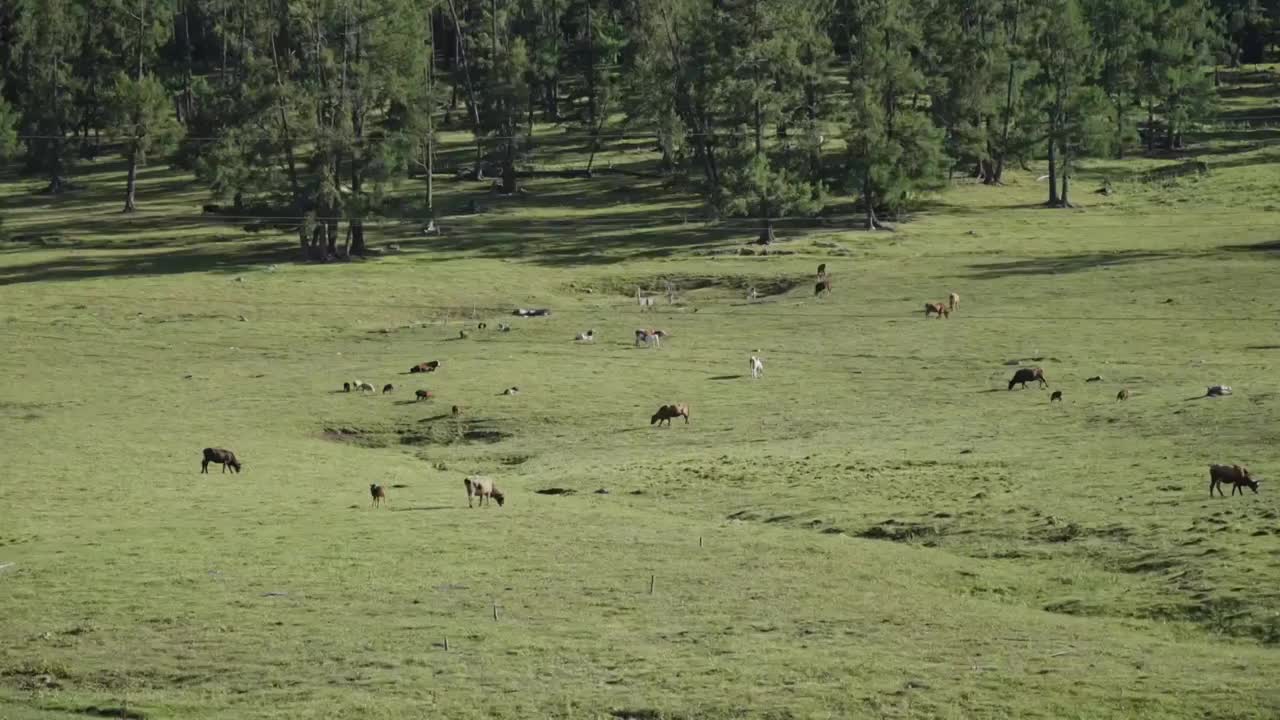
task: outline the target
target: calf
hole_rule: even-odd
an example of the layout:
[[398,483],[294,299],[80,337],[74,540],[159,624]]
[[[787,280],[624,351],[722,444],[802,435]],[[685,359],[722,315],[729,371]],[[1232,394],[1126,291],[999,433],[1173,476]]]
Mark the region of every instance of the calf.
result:
[[689,408],[687,404],[680,404],[664,405],[659,407],[657,411],[651,418],[651,425],[656,424],[660,426],[664,420],[670,426],[672,419],[676,417],[684,417],[686,425],[689,423]]
[[582,333],[578,333],[575,338],[575,341],[582,342],[594,342],[595,338],[594,329],[590,329]]
[[466,489],[469,507],[473,507],[473,498],[478,498],[481,506],[487,504],[490,498],[496,501],[499,507],[503,507],[505,499],[504,495],[496,486],[491,478],[482,476],[470,476],[464,479],[464,485]]
[[946,304],[940,303],[925,303],[925,317],[928,318],[932,314],[936,314],[938,319],[942,319],[944,316],[949,317],[950,311]]
[[350,392],[352,387],[350,382],[344,382],[343,385],[343,391],[346,392]]
[[367,382],[361,382],[357,384],[357,389],[362,392],[373,392],[375,389],[373,385]]
[[1256,494],[1258,490],[1259,481],[1252,478],[1248,468],[1238,465],[1225,465],[1211,464],[1209,468],[1210,474],[1210,494],[1212,498],[1215,487],[1217,489],[1219,496],[1224,496],[1220,487],[1224,484],[1231,484],[1233,488],[1231,495],[1235,494],[1237,490],[1243,495],[1243,487],[1249,487]]
[[1021,384],[1024,390],[1028,382],[1034,381],[1038,381],[1041,387],[1047,387],[1048,383],[1044,376],[1042,368],[1037,367],[1018,369],[1008,385],[1008,390],[1012,390],[1015,385]]
[[211,463],[218,463],[222,465],[222,472],[225,473],[228,467],[232,468],[236,474],[241,471],[242,465],[238,460],[233,452],[229,450],[218,448],[203,448],[202,471],[203,475],[208,473],[207,467]]
[[370,484],[370,490],[373,506],[376,507],[381,503],[387,500],[386,492],[384,487],[376,484]]

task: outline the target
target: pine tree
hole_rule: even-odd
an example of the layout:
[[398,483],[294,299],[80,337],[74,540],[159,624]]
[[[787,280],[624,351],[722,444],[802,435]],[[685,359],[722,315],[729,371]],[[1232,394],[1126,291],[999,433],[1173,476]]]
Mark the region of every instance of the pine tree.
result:
[[28,172],[42,174],[49,178],[48,191],[59,194],[64,188],[68,171],[77,159],[67,135],[76,127],[78,114],[76,95],[79,86],[73,64],[78,48],[79,28],[83,26],[83,14],[77,3],[70,0],[19,0],[16,9],[13,53],[21,70],[15,75],[22,83],[17,89],[21,119],[21,133],[25,138],[25,167]]
[[737,129],[725,158],[723,210],[729,214],[755,214],[761,221],[759,240],[763,245],[774,241],[774,218],[793,212],[812,213],[821,207],[821,185],[808,181],[804,172],[811,147],[785,137],[772,144],[766,137],[768,127],[782,127],[805,102],[805,65],[801,44],[805,27],[812,27],[812,17],[806,4],[781,0],[728,0],[723,4],[724,22],[720,27],[731,50],[720,70],[725,74],[721,82],[726,116],[733,120]]
[[1096,59],[1087,27],[1077,0],[1048,0],[1042,7],[1038,33],[1033,45],[1039,71],[1029,81],[1039,95],[1045,123],[1049,168],[1049,195],[1047,204],[1053,207],[1068,207],[1069,179],[1077,153],[1096,144],[1099,125],[1089,120],[1099,113],[1097,93],[1089,92],[1088,83],[1096,69]]
[[908,0],[849,0],[844,19],[850,32],[849,95],[845,136],[847,173],[850,183],[861,194],[868,230],[884,228],[877,215],[877,208],[901,209],[916,190],[934,185],[940,173],[942,138],[925,113],[913,100],[924,88],[924,76],[913,60],[913,51],[920,43],[920,29],[911,14]]
[[1123,158],[1126,146],[1133,141],[1135,133],[1129,119],[1139,99],[1141,75],[1141,48],[1150,41],[1149,33],[1153,28],[1152,4],[1147,0],[1087,0],[1084,9],[1088,17],[1095,48],[1100,57],[1098,84],[1111,105],[1111,114],[1114,120],[1114,136],[1111,142],[1117,158]]

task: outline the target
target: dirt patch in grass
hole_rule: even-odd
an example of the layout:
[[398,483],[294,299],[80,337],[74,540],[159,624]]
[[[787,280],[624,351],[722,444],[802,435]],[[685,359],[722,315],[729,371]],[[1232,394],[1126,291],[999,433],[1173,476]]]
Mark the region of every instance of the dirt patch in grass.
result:
[[736,294],[745,293],[748,288],[755,287],[759,296],[782,295],[809,281],[808,276],[755,276],[736,274],[721,275],[669,274],[663,275],[637,276],[603,279],[594,286],[598,292],[634,297],[637,288],[641,288],[646,294],[665,294],[669,287],[678,295],[682,293],[710,289],[730,291]]
[[[498,421],[481,418],[461,420],[453,418],[443,418],[439,421],[426,424],[408,424],[377,427],[364,427],[340,425],[325,427],[320,436],[331,441],[348,443],[367,448],[385,448],[397,445],[421,446],[426,445],[445,446],[463,443],[493,444],[512,438],[515,434],[504,428]],[[529,458],[520,460],[503,464],[519,464]]]
[[909,542],[931,540],[942,534],[941,529],[933,525],[914,523],[901,523],[893,519],[890,519],[857,533],[857,537],[866,539],[885,540],[896,542]]

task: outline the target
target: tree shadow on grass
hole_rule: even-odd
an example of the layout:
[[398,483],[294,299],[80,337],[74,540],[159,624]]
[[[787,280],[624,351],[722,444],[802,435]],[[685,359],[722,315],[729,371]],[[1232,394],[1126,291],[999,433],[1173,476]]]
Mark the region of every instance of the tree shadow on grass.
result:
[[737,375],[727,375],[713,376],[708,378],[709,381],[725,381],[739,379],[746,377],[747,376],[739,374]]
[[1006,277],[1062,274],[1086,271],[1104,267],[1113,267],[1145,262],[1168,260],[1186,256],[1182,254],[1163,252],[1134,250],[1108,253],[1101,252],[1034,258],[1010,261],[971,264],[970,277],[982,279],[997,279]]
[[450,506],[413,506],[409,507],[389,507],[388,509],[394,512],[415,511],[435,511],[456,509]]
[[297,259],[296,247],[272,244],[247,247],[240,245],[197,251],[186,248],[158,252],[109,254],[84,257],[64,257],[32,263],[0,266],[0,286],[47,281],[69,281],[107,277],[121,277],[209,272],[232,273],[243,272],[264,264],[285,262]]
[[1280,258],[1280,239],[1251,244],[1240,244],[1219,246],[1219,250],[1230,252],[1240,252],[1274,254],[1278,258]]

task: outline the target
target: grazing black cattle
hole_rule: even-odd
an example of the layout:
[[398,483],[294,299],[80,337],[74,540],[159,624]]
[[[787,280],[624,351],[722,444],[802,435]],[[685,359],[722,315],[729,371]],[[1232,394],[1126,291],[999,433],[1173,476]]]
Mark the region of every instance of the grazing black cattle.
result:
[[203,452],[202,469],[202,473],[207,474],[207,468],[210,463],[220,463],[224,474],[229,466],[237,473],[241,472],[242,465],[233,452],[229,450],[218,448],[205,448]]
[[390,393],[394,391],[394,386],[391,384],[385,384],[381,392],[384,394]]
[[1062,401],[1063,397],[1063,394],[1061,390],[1057,390],[1052,393],[1050,400],[1051,402],[1056,401]]
[[1224,484],[1229,484],[1233,486],[1232,495],[1239,491],[1243,497],[1243,487],[1250,487],[1256,495],[1260,481],[1253,479],[1247,468],[1239,465],[1227,465],[1211,464],[1210,469],[1210,494],[1212,498],[1215,487],[1221,497],[1223,493],[1220,487]]
[[1015,385],[1020,384],[1025,390],[1027,382],[1038,381],[1041,387],[1048,387],[1048,383],[1044,376],[1042,368],[1036,367],[1018,369],[1008,385],[1008,390],[1012,390]]

